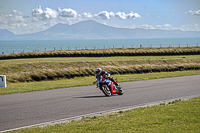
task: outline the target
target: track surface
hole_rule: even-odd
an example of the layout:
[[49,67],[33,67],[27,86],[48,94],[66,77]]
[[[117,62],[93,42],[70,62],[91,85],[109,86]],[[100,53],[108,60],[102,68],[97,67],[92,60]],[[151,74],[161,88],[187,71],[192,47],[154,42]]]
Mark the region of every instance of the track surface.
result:
[[200,97],[200,75],[194,76],[188,76],[184,77],[170,78],[151,80],[120,83],[125,92],[122,96],[115,95],[110,97],[105,97],[103,93],[99,89],[94,86],[89,86],[69,88],[60,89],[43,91],[24,93],[4,95],[0,95],[0,131],[16,128],[24,126],[36,124],[51,121],[92,113],[97,112],[113,109],[130,106],[134,106],[142,104],[160,101],[164,101],[170,99],[195,95]]

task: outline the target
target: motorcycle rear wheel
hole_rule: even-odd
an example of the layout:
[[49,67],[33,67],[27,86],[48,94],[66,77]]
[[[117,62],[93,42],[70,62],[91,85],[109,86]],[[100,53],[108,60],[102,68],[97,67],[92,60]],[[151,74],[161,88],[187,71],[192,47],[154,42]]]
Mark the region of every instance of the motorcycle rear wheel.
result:
[[110,89],[107,87],[102,86],[101,89],[104,94],[109,97],[112,95]]

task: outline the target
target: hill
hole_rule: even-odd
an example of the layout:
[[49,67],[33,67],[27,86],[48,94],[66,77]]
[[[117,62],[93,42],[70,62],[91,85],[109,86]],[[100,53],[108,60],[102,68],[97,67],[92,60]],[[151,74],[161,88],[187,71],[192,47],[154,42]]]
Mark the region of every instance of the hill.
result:
[[58,24],[44,31],[36,33],[31,34],[17,35],[14,36],[13,39],[24,40],[22,39],[29,40],[54,40],[75,39],[124,39],[143,38],[169,38],[194,37],[200,37],[200,32],[196,32],[188,31],[187,32],[178,30],[160,30],[156,29],[154,30],[140,29],[116,28],[101,24],[91,20],[87,21],[83,21],[72,25],[62,24]]
[[12,38],[16,35],[15,34],[5,29],[0,29],[0,40],[7,40],[14,39]]

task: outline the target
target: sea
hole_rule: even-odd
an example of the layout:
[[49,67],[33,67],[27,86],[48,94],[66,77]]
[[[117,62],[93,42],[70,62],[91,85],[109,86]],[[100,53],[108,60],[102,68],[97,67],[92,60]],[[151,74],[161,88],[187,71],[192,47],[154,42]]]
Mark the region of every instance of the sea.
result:
[[109,49],[118,48],[130,48],[151,47],[185,47],[196,46],[200,46],[200,37],[198,38],[157,38],[127,39],[100,39],[80,40],[18,40],[0,41],[0,55],[5,54],[15,53],[28,52],[38,52],[45,51],[64,50],[69,50],[90,49],[106,49],[111,48]]

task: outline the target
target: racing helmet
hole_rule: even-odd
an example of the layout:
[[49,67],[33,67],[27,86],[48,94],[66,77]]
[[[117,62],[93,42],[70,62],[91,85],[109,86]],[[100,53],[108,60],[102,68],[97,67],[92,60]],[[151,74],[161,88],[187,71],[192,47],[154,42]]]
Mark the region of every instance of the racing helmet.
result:
[[95,73],[96,75],[97,73],[97,75],[101,73],[102,69],[100,68],[96,68]]

